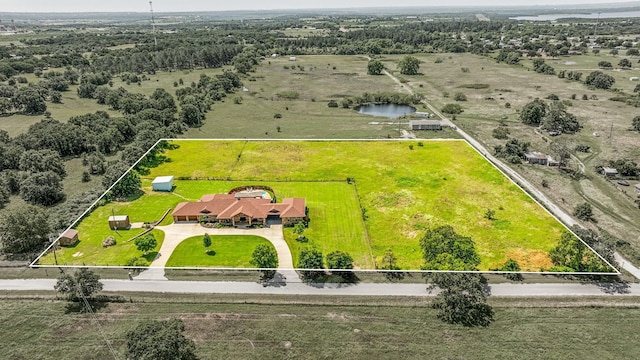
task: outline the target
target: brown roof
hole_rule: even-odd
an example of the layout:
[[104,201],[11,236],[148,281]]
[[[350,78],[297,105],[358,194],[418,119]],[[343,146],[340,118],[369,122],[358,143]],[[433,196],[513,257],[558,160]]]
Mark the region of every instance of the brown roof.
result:
[[68,229],[60,236],[63,238],[67,238],[71,239],[75,238],[78,234],[78,231],[74,229]]
[[304,198],[285,198],[282,203],[272,203],[270,199],[242,198],[237,199],[233,194],[212,194],[202,196],[199,202],[187,202],[179,203],[173,212],[172,216],[215,216],[220,219],[230,219],[240,214],[243,214],[252,218],[265,218],[269,215],[278,215],[282,218],[301,217],[306,217],[305,211],[306,207]]

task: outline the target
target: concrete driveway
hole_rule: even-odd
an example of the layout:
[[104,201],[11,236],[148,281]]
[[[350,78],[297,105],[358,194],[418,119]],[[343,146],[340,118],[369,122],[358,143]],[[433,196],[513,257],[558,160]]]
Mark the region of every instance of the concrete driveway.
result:
[[140,273],[136,278],[148,280],[161,280],[166,279],[164,275],[164,269],[168,260],[175,249],[183,240],[195,236],[202,236],[206,233],[213,236],[218,235],[254,235],[262,237],[268,240],[272,243],[276,250],[278,258],[278,272],[287,277],[293,280],[300,280],[297,274],[293,269],[293,261],[291,252],[284,238],[282,225],[273,225],[268,228],[247,229],[229,228],[206,228],[196,223],[182,223],[163,226],[158,226],[155,228],[164,232],[165,236],[163,243],[156,258],[150,265],[150,269]]

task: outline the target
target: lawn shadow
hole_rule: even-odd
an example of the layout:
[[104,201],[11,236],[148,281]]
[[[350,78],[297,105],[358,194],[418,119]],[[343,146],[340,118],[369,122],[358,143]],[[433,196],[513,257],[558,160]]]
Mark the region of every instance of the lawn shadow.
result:
[[74,244],[68,245],[60,245],[60,248],[65,249],[72,249],[77,247],[82,241],[83,240],[78,240],[73,243]]
[[159,252],[157,251],[152,251],[154,252],[150,252],[142,256],[142,257],[150,263],[154,261],[158,256]]
[[612,277],[604,275],[587,275],[581,278],[580,283],[582,284],[589,285],[587,284],[595,285],[603,292],[610,295],[623,294],[628,294],[630,291],[630,286],[628,282],[624,280],[617,276]]
[[283,274],[276,272],[272,278],[268,280],[259,280],[258,282],[262,284],[264,288],[265,287],[283,287],[287,285],[286,282],[286,278]]
[[352,286],[357,285],[360,281],[357,275],[353,272],[349,271],[344,272],[318,275],[318,276],[312,279],[303,279],[305,284],[312,287],[319,288],[343,288]]
[[[87,300],[93,312],[99,311],[107,307],[111,303],[123,303],[127,301],[123,296],[117,295],[98,295]],[[88,312],[84,302],[81,300],[77,301],[69,301],[65,307],[65,314],[78,313],[84,313]]]

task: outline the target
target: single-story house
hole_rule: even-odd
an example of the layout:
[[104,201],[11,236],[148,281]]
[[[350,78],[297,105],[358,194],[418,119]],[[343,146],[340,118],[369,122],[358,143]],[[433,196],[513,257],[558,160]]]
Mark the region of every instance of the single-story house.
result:
[[550,166],[558,166],[560,165],[559,161],[556,160],[551,157],[552,156],[547,155],[547,165]]
[[276,223],[281,223],[286,225],[308,220],[305,198],[286,198],[280,203],[274,203],[272,199],[255,196],[238,193],[235,194],[214,194],[204,195],[198,202],[184,202],[177,205],[172,214],[175,223],[206,221],[207,222],[218,222],[234,226],[259,224],[264,225]]
[[131,225],[130,222],[128,215],[114,215],[116,216],[111,216],[108,218],[109,226],[112,229],[116,230],[125,229],[129,229]]
[[411,129],[412,130],[442,130],[442,124],[440,121],[436,120],[411,120],[409,121]]
[[152,187],[153,191],[172,191],[173,188],[174,176],[159,176],[154,179],[152,183]]
[[548,165],[548,158],[545,154],[538,152],[533,151],[535,152],[531,152],[525,153],[525,158],[529,164],[533,164]]
[[603,167],[602,170],[602,174],[606,176],[607,177],[615,177],[619,174],[618,173],[617,169],[608,167]]
[[78,240],[78,231],[74,229],[67,229],[61,236],[58,243],[62,246],[69,246],[75,244]]

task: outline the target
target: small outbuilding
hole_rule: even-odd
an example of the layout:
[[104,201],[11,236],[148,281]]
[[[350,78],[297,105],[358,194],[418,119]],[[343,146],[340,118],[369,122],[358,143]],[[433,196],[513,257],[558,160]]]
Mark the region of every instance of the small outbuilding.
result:
[[117,215],[113,216],[110,216],[108,220],[109,224],[109,227],[114,230],[129,229],[131,225],[130,222],[128,215]]
[[166,191],[170,192],[173,188],[174,176],[161,176],[155,178],[152,183],[152,187],[153,191]]
[[603,167],[602,170],[602,174],[609,178],[614,177],[615,177],[619,174],[618,173],[617,169],[608,167]]
[[58,243],[62,246],[70,246],[74,244],[78,241],[78,231],[74,229],[67,229],[61,236]]
[[634,186],[636,192],[640,194],[640,183],[639,183]]
[[640,77],[636,77],[634,76],[635,77],[630,77],[629,80],[635,82],[640,81]]
[[411,120],[409,121],[411,129],[412,130],[442,130],[442,125],[440,121],[436,120]]
[[289,61],[297,61],[297,58],[295,56],[291,56],[289,59]]
[[545,154],[538,152],[533,151],[535,152],[531,152],[525,153],[525,157],[526,161],[530,164],[533,164],[548,165],[548,158]]

